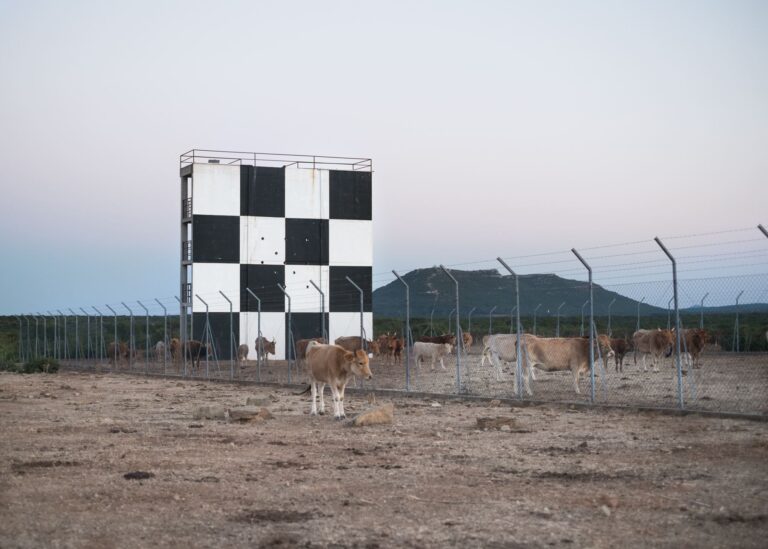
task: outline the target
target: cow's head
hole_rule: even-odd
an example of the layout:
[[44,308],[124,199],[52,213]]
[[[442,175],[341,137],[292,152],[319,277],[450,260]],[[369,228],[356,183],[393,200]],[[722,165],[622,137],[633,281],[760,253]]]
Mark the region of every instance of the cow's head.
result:
[[275,355],[276,353],[276,340],[274,337],[271,342],[267,342],[264,347],[265,352],[271,354]]
[[615,354],[612,348],[610,338],[606,335],[602,334],[598,336],[598,341],[597,341],[601,355],[605,359],[613,357]]
[[355,352],[346,351],[344,355],[344,360],[349,364],[354,375],[367,379],[372,379],[372,374],[369,365],[369,358],[365,351],[361,349],[357,349]]
[[452,346],[456,344],[456,336],[452,334],[447,334],[446,337],[446,341]]
[[371,341],[373,342],[369,342],[369,351],[375,355],[381,354],[380,353],[381,349],[378,341]]

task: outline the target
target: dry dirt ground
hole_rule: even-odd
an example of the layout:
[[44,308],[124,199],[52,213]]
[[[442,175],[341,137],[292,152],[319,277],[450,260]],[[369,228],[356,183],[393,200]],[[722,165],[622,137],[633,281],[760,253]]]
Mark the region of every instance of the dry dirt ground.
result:
[[[768,424],[756,421],[625,411],[541,406],[517,408],[485,402],[447,401],[378,397],[377,404],[395,402],[394,424],[356,429],[327,416],[310,417],[308,398],[280,388],[105,374],[67,372],[48,375],[0,374],[0,547],[226,547],[230,546],[341,547],[509,547],[532,546],[581,547],[651,546],[656,547],[764,547],[768,529]],[[193,410],[202,405],[242,406],[248,397],[262,398],[276,418],[255,424],[193,419]],[[347,411],[350,416],[372,407],[366,394],[347,394]],[[502,429],[478,430],[479,418],[510,420]],[[150,479],[126,479],[126,473],[150,472]]]

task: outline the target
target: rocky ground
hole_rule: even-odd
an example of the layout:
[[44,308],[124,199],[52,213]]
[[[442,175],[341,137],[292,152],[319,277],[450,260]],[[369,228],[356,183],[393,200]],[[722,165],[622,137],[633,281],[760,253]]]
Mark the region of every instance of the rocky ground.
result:
[[[294,395],[290,389],[105,374],[66,372],[47,375],[0,374],[0,547],[224,547],[229,546],[382,547],[651,546],[764,547],[768,528],[768,425],[764,422],[641,412],[547,406],[512,408],[500,403],[426,400],[347,394],[348,416],[382,404],[394,403],[393,424],[354,428],[329,416],[309,417],[309,397]],[[200,418],[201,406],[214,418],[250,399],[262,414],[248,422]]]

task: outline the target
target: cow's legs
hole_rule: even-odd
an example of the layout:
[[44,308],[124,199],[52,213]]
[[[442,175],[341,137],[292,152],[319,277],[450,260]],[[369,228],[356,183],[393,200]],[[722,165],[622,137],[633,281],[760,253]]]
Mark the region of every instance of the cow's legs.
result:
[[344,384],[339,387],[340,400],[340,411],[341,413],[340,418],[344,418],[346,417],[344,408],[344,404],[345,384]]
[[[497,380],[501,380],[502,376],[502,367],[500,361],[500,357],[496,354],[492,352],[491,355],[490,361],[495,370]],[[516,384],[516,379],[515,382]]]
[[320,416],[325,414],[324,391],[325,383],[318,382],[319,404],[319,410],[318,412]]
[[579,369],[577,366],[576,368],[572,368],[574,387],[576,394],[579,395],[581,394],[579,386]]
[[340,398],[338,390],[335,384],[331,383],[330,386],[331,391],[333,400],[334,412],[334,419],[340,419],[340,413],[339,409],[340,403]]
[[523,381],[525,390],[528,396],[532,396],[532,392],[530,386],[530,379],[536,379],[533,373],[534,367],[528,364],[523,371]]
[[316,396],[317,398],[317,387],[315,381],[310,381],[311,397],[311,406],[310,415],[312,416],[317,415]]
[[662,357],[657,357],[654,353],[652,363],[652,368],[654,373],[658,373],[660,371],[658,365],[660,361],[661,363]]
[[442,370],[446,370],[443,360],[443,356],[440,356],[440,362],[441,368]]

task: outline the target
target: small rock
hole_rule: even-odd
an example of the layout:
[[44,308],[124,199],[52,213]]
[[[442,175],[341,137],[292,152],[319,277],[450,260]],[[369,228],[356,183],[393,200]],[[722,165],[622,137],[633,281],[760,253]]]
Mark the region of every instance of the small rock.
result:
[[124,478],[128,480],[143,480],[152,478],[155,476],[154,473],[142,471],[137,471],[133,472],[130,472],[123,475]]
[[508,432],[512,430],[511,429],[510,425],[506,424],[500,426],[500,431]]
[[610,517],[611,515],[611,511],[606,505],[602,505],[600,509],[602,512],[606,517]]
[[245,407],[239,407],[230,409],[228,410],[230,421],[249,422],[259,422],[275,418],[266,408],[258,408],[254,406],[247,406]]
[[510,432],[513,428],[518,428],[517,420],[513,418],[503,417],[489,418],[491,417],[482,417],[477,419],[477,427],[483,430],[492,429],[499,430],[503,426],[507,426]]
[[270,398],[266,397],[248,397],[246,401],[246,406],[254,406],[261,407],[270,405],[272,402]]
[[196,408],[193,412],[193,419],[226,419],[227,411],[223,406],[215,405],[206,405]]
[[608,507],[608,508],[613,509],[617,508],[619,504],[619,501],[617,497],[613,495],[603,494],[598,499],[598,503]]
[[387,404],[361,414],[356,417],[352,423],[353,426],[365,426],[386,424],[390,424],[393,422],[394,406],[391,402]]
[[438,402],[433,402],[430,404],[432,408],[433,407],[438,408],[443,406]]
[[488,407],[498,407],[501,405],[501,401],[497,399],[495,399],[489,402]]

